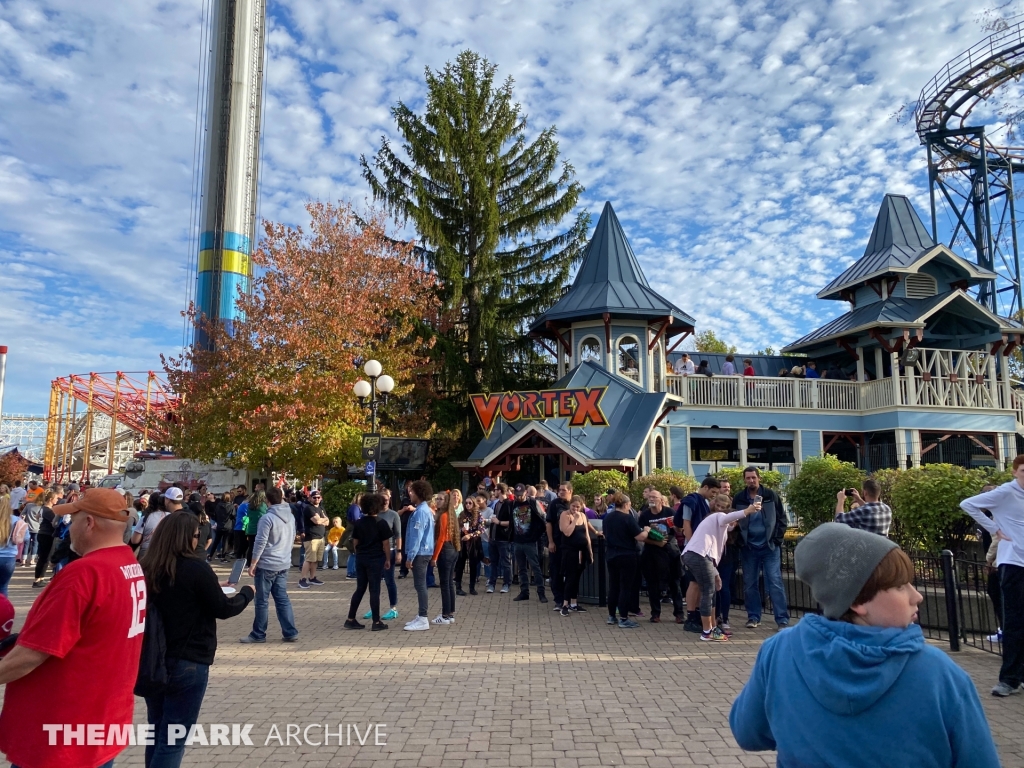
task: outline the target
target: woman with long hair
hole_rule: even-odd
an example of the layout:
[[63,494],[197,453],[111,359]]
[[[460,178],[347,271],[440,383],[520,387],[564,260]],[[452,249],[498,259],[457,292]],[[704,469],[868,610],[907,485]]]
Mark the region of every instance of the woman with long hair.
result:
[[0,496],[0,593],[6,597],[9,583],[14,573],[18,547],[17,543],[12,540],[15,526],[19,520],[12,512],[10,495]]
[[562,567],[564,579],[562,615],[566,616],[571,612],[586,612],[577,602],[580,577],[588,564],[592,563],[594,559],[590,532],[591,526],[585,514],[585,503],[582,496],[576,494],[571,500],[568,508],[561,513],[558,525],[563,536],[562,555]]
[[168,725],[174,724],[189,728],[197,722],[217,646],[216,619],[227,619],[241,613],[256,595],[248,584],[233,596],[226,595],[203,554],[196,549],[200,525],[196,516],[188,510],[179,510],[168,515],[154,531],[146,554],[140,562],[146,579],[148,609],[158,611],[164,627],[168,682],[162,694],[145,697],[149,723],[155,726],[155,743],[145,747],[145,763],[146,767],[175,768],[180,765],[185,745],[180,738],[175,746],[168,744]]
[[40,588],[45,586],[45,575],[54,540],[57,523],[57,516],[52,509],[58,495],[52,490],[45,493],[42,498],[41,519],[37,539],[37,559],[35,565],[33,587]]
[[443,492],[435,495],[436,518],[435,529],[437,536],[431,564],[436,565],[438,570],[438,578],[442,600],[442,612],[433,620],[433,624],[454,624],[455,608],[455,600],[454,569],[461,543],[458,519],[451,507],[452,495]]
[[247,563],[251,563],[252,554],[257,531],[260,518],[266,513],[268,507],[266,495],[263,490],[256,490],[250,496],[248,500],[247,518],[245,524],[245,535],[246,541],[245,558]]
[[470,496],[465,499],[464,509],[458,516],[458,522],[460,538],[459,554],[455,568],[456,595],[461,596],[467,595],[462,588],[463,575],[468,561],[470,571],[469,578],[469,595],[477,595],[476,586],[477,577],[483,556],[482,538],[484,527],[481,511],[483,504],[476,496]]
[[345,629],[361,629],[365,626],[356,620],[357,610],[368,587],[370,592],[370,605],[373,631],[385,630],[389,627],[380,618],[380,590],[384,571],[391,568],[390,560],[392,529],[390,525],[378,516],[384,510],[384,497],[378,494],[367,493],[362,496],[360,503],[362,516],[355,524],[352,537],[357,565],[357,587],[351,598],[349,615],[344,624]]

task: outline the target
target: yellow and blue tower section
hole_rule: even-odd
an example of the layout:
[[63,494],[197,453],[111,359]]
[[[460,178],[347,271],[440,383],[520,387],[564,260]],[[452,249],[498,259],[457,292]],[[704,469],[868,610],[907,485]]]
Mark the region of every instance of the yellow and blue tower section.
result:
[[[255,234],[266,11],[265,0],[214,0],[213,5],[203,173],[196,297],[198,312],[207,319],[220,322],[232,333],[239,314],[236,298],[249,291],[252,277],[251,258]],[[206,347],[211,343],[201,328],[196,334],[195,345]]]

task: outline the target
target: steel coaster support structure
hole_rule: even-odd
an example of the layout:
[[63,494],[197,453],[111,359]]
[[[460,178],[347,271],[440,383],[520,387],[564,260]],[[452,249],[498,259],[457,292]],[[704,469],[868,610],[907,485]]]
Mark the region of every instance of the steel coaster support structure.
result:
[[[109,475],[137,451],[163,444],[166,437],[166,423],[176,401],[164,382],[152,371],[144,373],[126,373],[118,371],[112,374],[91,373],[87,375],[72,375],[55,379],[51,385],[51,395],[43,460],[45,478],[60,481],[71,478],[74,471],[79,468],[82,481],[102,466]],[[94,459],[104,462],[97,467]],[[80,402],[85,410],[79,411]]]
[[1002,85],[1017,81],[1024,72],[1024,21],[991,35],[947,63],[922,90],[916,110],[916,129],[922,144],[927,148],[929,186],[933,240],[939,242],[938,220],[940,207],[947,210],[953,224],[948,247],[997,275],[996,279],[979,287],[978,300],[992,311],[1018,320],[1022,309],[1020,264],[1013,174],[1024,169],[1024,146],[995,143],[990,130],[974,115]]

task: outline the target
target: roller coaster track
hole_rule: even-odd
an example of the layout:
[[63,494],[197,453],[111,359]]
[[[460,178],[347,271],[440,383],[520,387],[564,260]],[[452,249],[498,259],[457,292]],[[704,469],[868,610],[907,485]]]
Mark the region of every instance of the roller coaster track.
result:
[[1010,81],[1019,81],[1024,73],[1024,22],[1020,22],[979,42],[946,64],[922,89],[916,112],[917,132],[924,144],[928,138],[938,139],[948,154],[966,161],[980,161],[983,145],[986,152],[998,156],[992,160],[1012,164],[1012,170],[1024,170],[1024,146],[996,146],[987,141],[982,142],[968,123],[974,110],[1001,86]]

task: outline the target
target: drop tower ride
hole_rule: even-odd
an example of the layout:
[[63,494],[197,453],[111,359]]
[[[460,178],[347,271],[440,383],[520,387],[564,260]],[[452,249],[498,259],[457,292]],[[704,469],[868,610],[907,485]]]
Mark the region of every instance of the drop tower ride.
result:
[[[266,0],[213,0],[210,56],[200,218],[196,302],[199,313],[209,319],[223,323],[230,333],[239,314],[236,302],[238,295],[249,291],[251,279],[250,258],[255,238],[266,15]],[[206,333],[197,328],[195,344],[203,348],[211,343]]]

